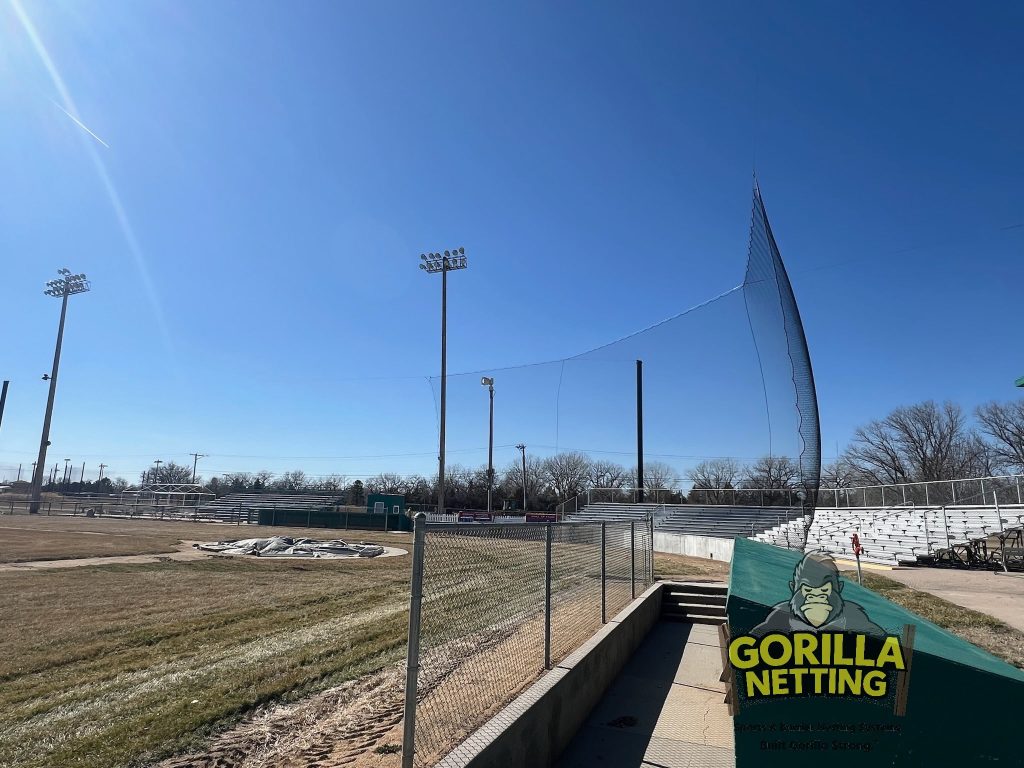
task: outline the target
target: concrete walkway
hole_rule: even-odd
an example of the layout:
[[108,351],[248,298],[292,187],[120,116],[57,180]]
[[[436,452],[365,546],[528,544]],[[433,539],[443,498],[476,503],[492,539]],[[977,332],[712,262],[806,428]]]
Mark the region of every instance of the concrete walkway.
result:
[[658,622],[620,673],[557,763],[557,768],[592,768],[599,765],[614,768],[733,768],[735,761],[732,720],[724,703],[725,685],[719,681],[722,669],[717,627],[676,622]]
[[886,573],[887,577],[919,590],[925,591],[958,605],[995,617],[1024,632],[1024,580],[1019,573],[995,574],[991,571],[936,568],[908,568],[904,569],[894,569]]

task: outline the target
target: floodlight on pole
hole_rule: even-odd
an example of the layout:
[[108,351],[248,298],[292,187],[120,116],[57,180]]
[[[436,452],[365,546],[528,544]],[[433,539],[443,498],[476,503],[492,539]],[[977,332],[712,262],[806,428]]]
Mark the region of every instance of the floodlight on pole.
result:
[[488,454],[488,465],[487,476],[488,480],[487,497],[487,511],[490,515],[493,510],[492,503],[493,481],[494,474],[493,465],[494,412],[494,381],[493,377],[481,377],[481,385],[488,387],[489,393],[489,431]]
[[46,470],[46,456],[53,409],[68,300],[68,296],[89,292],[91,285],[85,274],[72,274],[66,267],[59,270],[60,278],[46,282],[45,295],[62,298],[62,306],[53,362],[51,374],[42,376],[44,380],[49,380],[49,391],[40,443],[38,458],[33,474],[31,497],[29,510],[31,514],[38,514],[39,510],[43,475]]
[[464,249],[460,247],[452,251],[445,251],[443,255],[438,253],[420,254],[422,263],[418,266],[430,274],[440,272],[442,277],[441,346],[441,386],[439,427],[438,514],[444,514],[445,478],[445,438],[446,416],[446,326],[447,291],[447,271],[465,269],[468,265]]

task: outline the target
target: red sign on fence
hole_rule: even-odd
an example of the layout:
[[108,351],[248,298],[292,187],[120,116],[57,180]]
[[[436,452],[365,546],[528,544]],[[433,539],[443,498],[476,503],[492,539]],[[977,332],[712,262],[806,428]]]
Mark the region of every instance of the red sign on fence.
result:
[[524,516],[527,523],[532,522],[553,523],[557,522],[557,513],[545,513],[529,512]]

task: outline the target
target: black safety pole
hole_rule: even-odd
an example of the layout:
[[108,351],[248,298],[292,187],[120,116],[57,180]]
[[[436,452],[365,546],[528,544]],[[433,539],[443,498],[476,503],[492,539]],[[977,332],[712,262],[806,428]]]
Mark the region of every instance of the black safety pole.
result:
[[9,384],[9,380],[4,380],[2,386],[2,390],[0,390],[0,425],[2,425],[3,417]]
[[636,364],[636,396],[637,442],[637,480],[638,502],[642,504],[645,500],[644,493],[643,446],[643,383],[642,360],[637,359]]

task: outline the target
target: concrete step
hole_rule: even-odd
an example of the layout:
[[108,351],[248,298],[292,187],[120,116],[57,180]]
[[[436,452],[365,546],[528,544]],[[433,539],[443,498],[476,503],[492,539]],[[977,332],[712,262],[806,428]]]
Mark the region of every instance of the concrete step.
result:
[[717,595],[727,595],[727,585],[715,582],[665,582],[663,589],[663,594],[694,594]]
[[727,597],[726,594],[708,594],[685,592],[673,592],[671,593],[663,592],[663,603],[667,604],[679,602],[693,604],[717,606],[725,606]]
[[685,622],[695,624],[704,624],[717,625],[726,623],[726,617],[702,614],[667,614],[663,613],[661,619],[667,621],[672,621]]
[[663,603],[662,610],[662,614],[686,614],[719,615],[724,616],[726,612],[724,605],[715,606],[690,603]]

